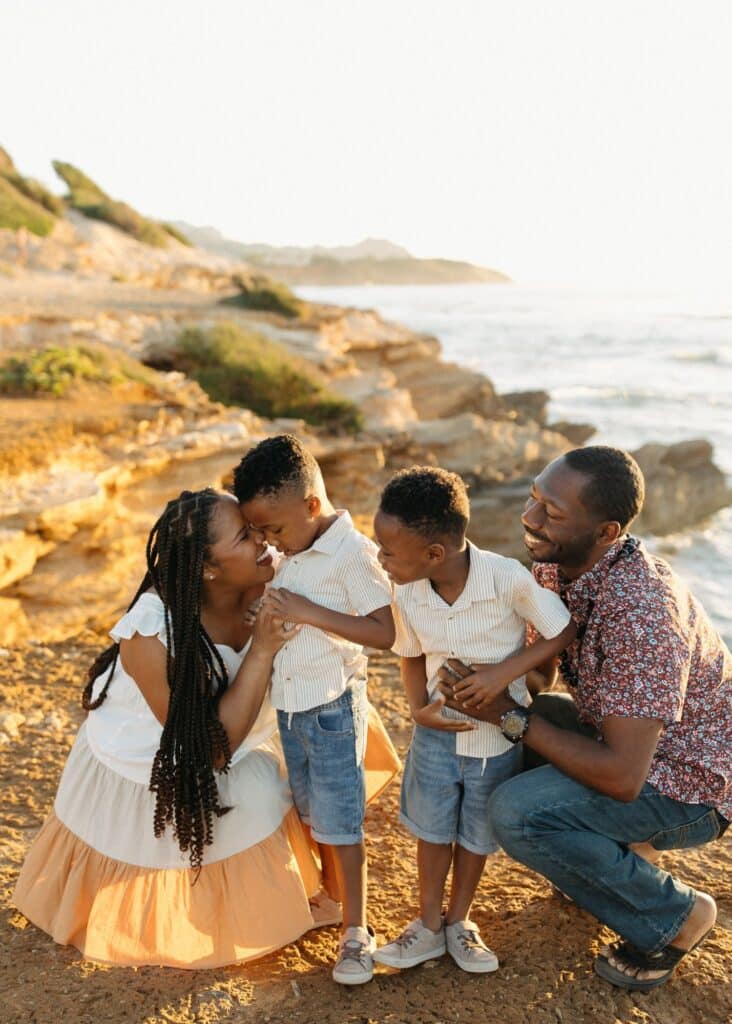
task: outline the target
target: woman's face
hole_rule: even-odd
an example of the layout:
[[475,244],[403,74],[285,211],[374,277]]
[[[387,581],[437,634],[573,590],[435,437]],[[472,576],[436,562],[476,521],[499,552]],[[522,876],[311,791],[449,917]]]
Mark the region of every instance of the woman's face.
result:
[[271,580],[274,574],[272,555],[262,537],[250,531],[236,499],[227,495],[222,495],[216,505],[211,524],[212,543],[209,548],[209,556],[204,567],[206,581],[212,573],[215,581],[230,586],[248,587]]

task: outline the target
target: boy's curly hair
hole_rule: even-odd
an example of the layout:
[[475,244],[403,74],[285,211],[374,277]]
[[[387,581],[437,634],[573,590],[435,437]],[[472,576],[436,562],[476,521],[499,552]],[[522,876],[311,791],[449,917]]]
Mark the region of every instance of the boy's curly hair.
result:
[[466,485],[459,475],[441,468],[417,466],[397,472],[382,491],[379,508],[382,513],[396,517],[407,527],[430,541],[449,538],[460,545],[464,539],[470,516],[469,502]]
[[271,496],[284,489],[301,490],[306,496],[320,480],[320,469],[314,457],[294,435],[284,434],[265,439],[247,452],[234,471],[233,491],[238,501],[242,503],[261,495]]

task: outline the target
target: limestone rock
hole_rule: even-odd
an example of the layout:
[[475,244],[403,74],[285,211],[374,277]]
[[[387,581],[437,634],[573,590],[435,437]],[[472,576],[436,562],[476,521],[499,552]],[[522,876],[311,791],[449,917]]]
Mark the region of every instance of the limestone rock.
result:
[[564,436],[571,442],[573,446],[579,447],[583,445],[596,433],[596,429],[592,424],[578,423],[572,423],[568,421],[558,421],[547,424],[547,429],[551,430]]
[[711,444],[702,438],[670,445],[648,444],[633,453],[644,474],[646,482],[646,498],[643,511],[633,528],[636,532],[661,534],[677,532],[699,522],[732,503],[732,495],[723,472],[712,462],[713,450]]
[[[401,464],[418,463],[444,466],[475,481],[488,482],[503,482],[539,468],[568,449],[566,438],[546,430],[537,430],[535,425],[502,420],[487,420],[474,413],[465,413],[458,416],[417,423],[411,427],[402,449]],[[397,455],[396,443],[391,450]]]
[[541,425],[546,424],[546,410],[550,397],[547,391],[540,390],[501,393],[499,397],[502,407],[514,418],[520,422],[533,421]]
[[35,534],[16,528],[0,528],[0,591],[32,572],[38,559],[52,549],[54,545]]
[[30,626],[22,605],[21,601],[15,598],[0,597],[0,644],[10,646],[25,640],[30,634]]

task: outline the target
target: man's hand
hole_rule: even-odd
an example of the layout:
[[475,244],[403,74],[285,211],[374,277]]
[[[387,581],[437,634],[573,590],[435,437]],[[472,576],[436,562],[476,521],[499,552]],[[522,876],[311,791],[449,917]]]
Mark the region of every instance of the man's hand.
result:
[[441,731],[456,732],[474,731],[478,726],[473,723],[445,717],[441,713],[446,701],[444,696],[440,696],[437,700],[431,702],[413,712],[413,718],[416,723],[424,727]]
[[317,616],[320,606],[301,595],[296,594],[284,588],[273,588],[268,589],[263,599],[263,606],[269,608],[278,616],[286,622],[301,624],[317,625]]

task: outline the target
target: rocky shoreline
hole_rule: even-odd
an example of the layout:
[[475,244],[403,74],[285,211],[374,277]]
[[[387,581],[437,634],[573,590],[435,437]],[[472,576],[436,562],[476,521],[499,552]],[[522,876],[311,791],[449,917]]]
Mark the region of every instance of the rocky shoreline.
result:
[[[588,424],[547,423],[545,392],[498,394],[487,376],[443,360],[439,340],[386,321],[371,311],[310,305],[296,318],[221,305],[247,268],[180,245],[160,253],[108,226],[73,215],[52,238],[32,240],[23,265],[0,279],[0,349],[5,356],[49,346],[92,345],[140,367],[141,379],[112,386],[86,383],[65,398],[0,398],[0,644],[19,643],[32,636],[44,641],[65,639],[90,622],[104,624],[123,606],[140,570],[141,541],[164,501],[182,487],[221,483],[244,449],[268,434],[289,429],[304,437],[321,462],[335,502],[349,506],[367,529],[381,485],[396,469],[417,463],[444,465],[462,474],[470,484],[473,510],[471,537],[480,545],[521,557],[523,553],[518,518],[532,475],[550,459],[592,436]],[[175,365],[175,342],[185,328],[210,326],[221,321],[234,322],[275,341],[326,378],[331,391],[359,406],[363,427],[356,436],[339,435],[292,420],[266,420],[247,410],[219,405],[178,371],[156,372],[149,365]],[[638,532],[661,533],[685,529],[730,503],[732,496],[706,440],[670,445],[650,444],[635,453],[647,477],[648,501]],[[14,232],[0,231],[0,260],[12,258],[17,239]]]

